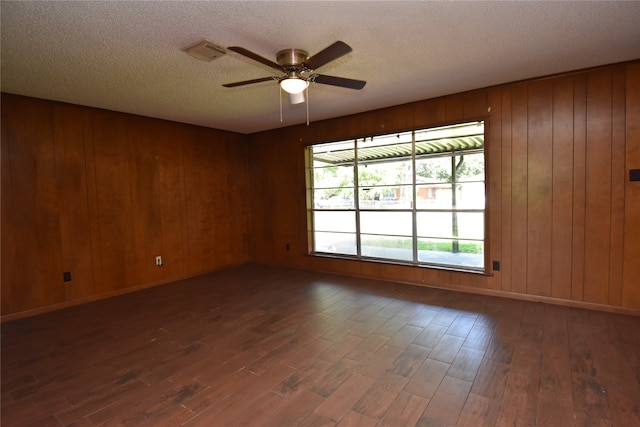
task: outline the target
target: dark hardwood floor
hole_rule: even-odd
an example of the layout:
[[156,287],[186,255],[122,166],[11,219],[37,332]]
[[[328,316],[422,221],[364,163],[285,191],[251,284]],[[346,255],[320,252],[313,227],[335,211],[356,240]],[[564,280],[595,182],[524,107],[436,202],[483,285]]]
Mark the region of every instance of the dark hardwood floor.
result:
[[543,304],[255,265],[249,265],[2,325],[2,426],[275,426],[640,426],[640,318]]

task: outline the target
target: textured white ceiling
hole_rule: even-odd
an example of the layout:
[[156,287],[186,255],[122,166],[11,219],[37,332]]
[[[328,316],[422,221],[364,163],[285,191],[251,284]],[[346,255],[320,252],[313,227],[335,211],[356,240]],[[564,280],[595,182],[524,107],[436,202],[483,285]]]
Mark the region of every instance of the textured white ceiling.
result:
[[293,2],[269,1],[72,1],[2,1],[0,5],[1,23],[1,90],[5,92],[73,103],[245,133],[306,122],[306,104],[292,105],[283,97],[283,123],[280,119],[278,86],[275,81],[237,88],[223,88],[221,84],[274,75],[274,70],[232,52],[212,62],[199,61],[182,51],[184,47],[205,37],[222,46],[241,46],[274,61],[277,50],[300,47],[312,55],[339,39],[353,47],[353,52],[319,69],[320,73],[368,81],[366,87],[360,91],[315,84],[309,88],[310,121],[340,116],[523,79],[640,58],[640,1],[523,2],[401,1],[356,2],[307,1]]

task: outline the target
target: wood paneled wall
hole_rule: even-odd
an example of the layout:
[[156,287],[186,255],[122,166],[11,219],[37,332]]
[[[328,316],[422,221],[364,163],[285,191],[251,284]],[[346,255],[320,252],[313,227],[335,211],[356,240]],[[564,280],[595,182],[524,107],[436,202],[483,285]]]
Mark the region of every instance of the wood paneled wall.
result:
[[[2,273],[2,314],[4,319],[73,304],[193,276],[227,266],[245,263],[249,259],[248,238],[250,219],[248,160],[248,136],[112,112],[6,94],[2,94]],[[71,272],[72,281],[63,283],[64,271]],[[162,256],[163,267],[155,266],[156,255]]]
[[[247,136],[67,104],[2,94],[2,156],[1,235],[2,320],[9,319],[173,281],[249,261],[494,294],[640,314],[640,182],[629,182],[629,169],[640,169],[640,60],[559,76],[510,84]],[[489,259],[501,261],[501,270],[485,275],[311,256],[307,252],[304,147],[308,144],[483,118],[487,124]],[[155,255],[162,255],[164,267],[155,267]],[[61,280],[64,270],[72,273],[71,282]]]
[[[252,258],[260,262],[489,293],[568,304],[640,313],[640,192],[640,182],[629,182],[629,169],[640,168],[640,63],[636,61],[564,75],[510,84],[324,121],[251,135],[250,156],[252,175]],[[307,255],[307,233],[305,199],[304,147],[309,144],[442,124],[484,118],[488,127],[487,151],[488,169],[489,259],[501,261],[501,270],[484,275],[370,262],[349,261]]]

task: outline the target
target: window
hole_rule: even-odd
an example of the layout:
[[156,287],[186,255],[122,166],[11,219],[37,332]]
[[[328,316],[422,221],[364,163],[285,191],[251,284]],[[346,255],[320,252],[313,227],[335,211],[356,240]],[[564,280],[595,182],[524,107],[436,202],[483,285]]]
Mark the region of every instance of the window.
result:
[[485,270],[485,190],[484,121],[365,138],[312,145],[307,147],[309,233],[311,254],[328,255],[478,271]]

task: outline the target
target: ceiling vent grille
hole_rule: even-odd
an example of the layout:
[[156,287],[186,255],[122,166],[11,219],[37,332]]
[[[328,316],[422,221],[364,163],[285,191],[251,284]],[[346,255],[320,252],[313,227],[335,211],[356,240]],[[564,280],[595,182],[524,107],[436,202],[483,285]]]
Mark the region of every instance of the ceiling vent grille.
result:
[[201,40],[182,49],[190,55],[200,60],[210,62],[226,54],[226,50],[223,48],[206,39]]

